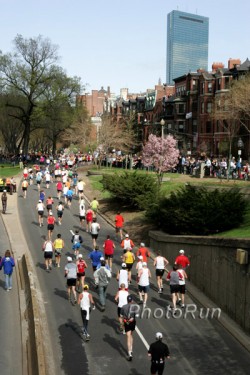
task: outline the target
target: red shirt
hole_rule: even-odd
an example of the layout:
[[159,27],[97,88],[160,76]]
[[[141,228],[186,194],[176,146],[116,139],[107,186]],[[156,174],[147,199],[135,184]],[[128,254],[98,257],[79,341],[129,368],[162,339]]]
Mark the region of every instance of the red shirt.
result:
[[57,190],[59,190],[59,191],[63,189],[63,187],[62,182],[58,182],[57,185]]
[[115,223],[116,227],[122,228],[123,227],[124,219],[122,215],[116,215],[115,219]]
[[180,255],[178,256],[177,256],[175,260],[175,264],[180,265],[184,268],[185,268],[190,265],[190,262],[188,258],[184,255]]
[[55,222],[55,218],[53,216],[49,216],[47,219],[47,223],[50,224],[54,224]]
[[147,262],[147,258],[150,257],[150,253],[148,249],[145,247],[140,247],[137,252],[136,255],[139,256],[139,255],[143,256],[143,258],[142,262]]
[[107,239],[106,241],[105,239],[104,246],[104,251],[105,255],[113,255],[114,253],[114,244],[112,240],[111,239]]

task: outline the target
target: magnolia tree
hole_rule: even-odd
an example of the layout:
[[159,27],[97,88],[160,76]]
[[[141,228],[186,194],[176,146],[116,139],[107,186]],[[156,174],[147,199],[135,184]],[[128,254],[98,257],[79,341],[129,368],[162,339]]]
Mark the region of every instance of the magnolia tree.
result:
[[179,151],[176,147],[177,141],[170,135],[163,139],[152,134],[148,137],[148,141],[143,148],[142,161],[144,166],[148,167],[152,166],[156,169],[158,179],[158,183],[161,184],[163,176],[163,173],[169,171],[177,165],[178,161]]

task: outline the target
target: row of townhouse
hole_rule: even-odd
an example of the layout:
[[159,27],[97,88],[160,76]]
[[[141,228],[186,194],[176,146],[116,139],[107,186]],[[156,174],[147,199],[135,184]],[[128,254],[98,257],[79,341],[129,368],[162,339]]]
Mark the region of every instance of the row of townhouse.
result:
[[[203,70],[188,73],[174,80],[175,86],[160,85],[156,85],[154,90],[148,90],[144,93],[139,95],[128,95],[113,100],[112,105],[108,105],[108,98],[106,101],[106,111],[104,105],[104,112],[108,113],[116,124],[122,123],[129,115],[134,114],[135,122],[141,142],[145,144],[150,133],[162,135],[172,134],[178,141],[178,148],[184,152],[195,153],[204,153],[215,156],[223,155],[223,153],[228,155],[228,133],[222,121],[214,120],[212,115],[214,100],[220,102],[229,90],[232,80],[238,79],[246,74],[250,69],[250,61],[247,59],[242,65],[240,60],[229,59],[227,68],[224,68],[223,63],[214,63],[212,67],[212,72],[208,72]],[[237,155],[238,141],[241,138],[242,157],[247,159],[250,154],[250,136],[248,131],[244,127],[239,129],[239,133],[232,143],[232,152]]]

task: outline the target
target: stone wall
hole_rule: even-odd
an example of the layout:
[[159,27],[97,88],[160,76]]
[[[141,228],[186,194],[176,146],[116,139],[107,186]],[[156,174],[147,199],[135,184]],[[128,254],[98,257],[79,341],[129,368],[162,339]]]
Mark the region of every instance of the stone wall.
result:
[[171,236],[159,231],[149,231],[150,243],[150,247],[156,251],[160,250],[163,255],[173,264],[176,256],[178,255],[180,249],[184,249],[186,255],[190,258],[191,265],[188,271],[188,275],[191,282],[195,285],[233,319],[244,328],[246,332],[250,333],[250,265],[241,265],[236,262],[236,253],[238,248],[245,249],[248,253],[248,258],[250,261],[250,241],[246,239],[228,239],[216,237],[180,236]]

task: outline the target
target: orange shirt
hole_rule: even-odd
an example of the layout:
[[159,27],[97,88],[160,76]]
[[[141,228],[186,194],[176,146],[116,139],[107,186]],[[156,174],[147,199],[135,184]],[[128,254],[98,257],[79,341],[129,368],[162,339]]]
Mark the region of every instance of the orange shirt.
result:
[[136,255],[139,256],[139,255],[143,256],[143,260],[141,261],[146,262],[147,262],[147,258],[150,257],[150,253],[148,249],[145,247],[140,247],[137,251]]
[[120,227],[119,228],[123,227],[124,219],[122,215],[116,215],[115,219],[115,223],[116,227]]

